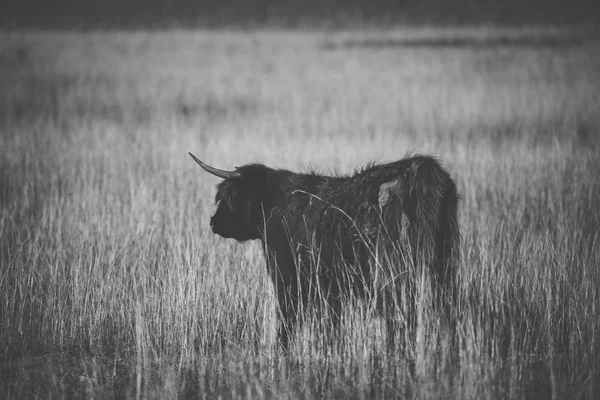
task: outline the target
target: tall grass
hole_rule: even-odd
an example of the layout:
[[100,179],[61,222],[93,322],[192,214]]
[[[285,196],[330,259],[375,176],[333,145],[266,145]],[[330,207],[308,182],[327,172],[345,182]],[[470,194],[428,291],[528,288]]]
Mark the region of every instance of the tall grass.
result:
[[[517,398],[530,396],[592,398],[599,394],[600,360],[600,291],[599,194],[600,55],[597,42],[453,47],[401,46],[402,39],[424,37],[421,31],[395,31],[376,34],[388,46],[344,46],[348,39],[361,40],[367,33],[319,34],[280,31],[247,33],[173,31],[161,33],[3,33],[0,40],[0,207],[0,322],[1,392],[3,396],[110,397],[334,397]],[[253,161],[299,171],[310,165],[326,173],[347,173],[370,160],[393,161],[410,151],[438,154],[459,184],[461,241],[456,347],[434,312],[417,299],[418,326],[415,336],[400,348],[387,347],[383,321],[363,302],[345,306],[340,337],[334,335],[324,315],[311,313],[287,354],[276,345],[276,306],[258,243],[239,244],[215,237],[208,228],[216,179],[201,172],[186,154],[188,150],[217,167],[227,168]],[[497,31],[430,31],[424,35],[488,37]]]

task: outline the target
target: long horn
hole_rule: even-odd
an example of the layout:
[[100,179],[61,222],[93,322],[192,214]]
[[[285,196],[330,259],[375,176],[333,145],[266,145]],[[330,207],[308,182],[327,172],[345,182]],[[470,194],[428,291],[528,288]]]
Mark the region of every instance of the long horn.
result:
[[239,177],[240,173],[236,171],[227,171],[218,169],[213,167],[206,164],[201,161],[190,152],[189,154],[197,164],[198,164],[206,171],[218,177],[225,179]]

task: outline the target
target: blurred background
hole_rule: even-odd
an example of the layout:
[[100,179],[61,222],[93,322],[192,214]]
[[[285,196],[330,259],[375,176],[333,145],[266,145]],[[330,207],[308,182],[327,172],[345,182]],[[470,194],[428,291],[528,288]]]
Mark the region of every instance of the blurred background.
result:
[[[600,46],[598,0],[405,0],[170,1],[110,0],[7,0],[0,11],[0,398],[51,397],[66,398],[239,398],[593,398],[600,390],[600,231]],[[260,245],[224,240],[209,230],[217,179],[205,173],[188,157],[190,151],[207,163],[226,170],[252,161],[300,172],[311,167],[324,174],[348,174],[367,163],[393,161],[411,152],[437,155],[456,181],[461,198],[459,215],[462,239],[459,290],[465,301],[459,310],[459,350],[454,352],[434,313],[424,314],[420,328],[424,339],[393,351],[385,346],[377,315],[349,307],[341,342],[326,334],[330,329],[315,318],[290,354],[281,354],[275,344],[276,311]]]
[[196,27],[216,27],[223,26],[254,27],[263,25],[295,27],[309,26],[350,27],[362,24],[368,25],[413,24],[471,24],[475,23],[524,24],[576,24],[597,22],[600,14],[596,0],[509,0],[505,1],[489,0],[332,0],[253,0],[247,1],[225,0],[217,1],[195,0],[108,0],[100,2],[89,0],[27,0],[21,1],[9,0],[4,2],[0,16],[0,23],[10,27],[35,26],[88,28],[119,27],[123,28],[179,26]]

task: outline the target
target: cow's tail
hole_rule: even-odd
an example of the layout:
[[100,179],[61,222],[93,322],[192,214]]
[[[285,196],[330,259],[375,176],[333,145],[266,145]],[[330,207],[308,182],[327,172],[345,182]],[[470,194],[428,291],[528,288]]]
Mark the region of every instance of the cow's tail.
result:
[[416,261],[421,265],[428,266],[433,269],[433,276],[439,295],[455,298],[456,278],[456,273],[458,258],[459,233],[457,217],[458,198],[455,184],[449,175],[439,164],[435,159],[422,157],[415,160],[412,167],[407,172],[407,182],[410,192],[410,203],[414,205],[414,218],[418,221],[415,241],[418,248],[416,253],[418,258]]

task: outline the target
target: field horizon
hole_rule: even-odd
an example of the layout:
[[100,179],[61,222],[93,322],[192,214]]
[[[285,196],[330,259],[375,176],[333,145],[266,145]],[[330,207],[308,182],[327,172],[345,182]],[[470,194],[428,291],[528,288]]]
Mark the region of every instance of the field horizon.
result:
[[[305,32],[280,30],[235,31],[187,30],[113,32],[0,32],[0,247],[0,393],[1,397],[170,398],[188,397],[283,398],[595,398],[600,392],[600,245],[599,240],[600,156],[600,41],[594,29],[522,27],[518,28],[477,27]],[[211,234],[209,223],[218,179],[201,171],[187,152],[218,168],[228,169],[252,162],[299,172],[314,169],[323,174],[347,175],[368,163],[395,161],[409,154],[435,154],[456,181],[460,197],[461,262],[458,267],[460,302],[456,307],[457,334],[451,334],[416,292],[414,303],[402,313],[418,312],[416,331],[396,333],[411,338],[395,349],[387,346],[382,320],[368,303],[350,301],[344,309],[341,334],[335,337],[324,316],[312,312],[287,353],[277,346],[275,301],[259,244],[228,241]]]

